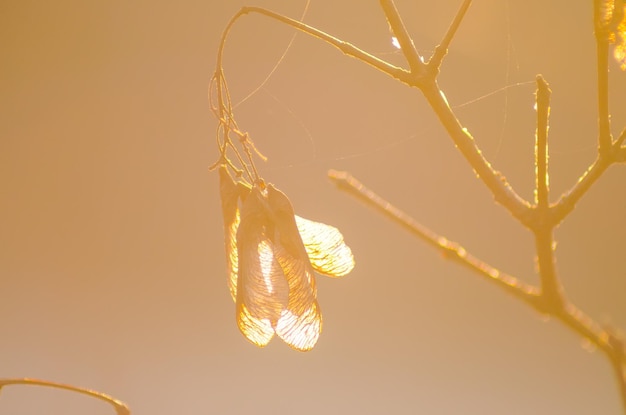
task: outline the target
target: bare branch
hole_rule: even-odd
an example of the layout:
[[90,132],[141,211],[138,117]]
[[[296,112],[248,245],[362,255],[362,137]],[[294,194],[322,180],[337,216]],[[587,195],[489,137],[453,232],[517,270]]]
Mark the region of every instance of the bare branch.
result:
[[610,130],[608,60],[609,28],[602,7],[618,7],[618,3],[607,0],[594,0],[594,17],[597,51],[598,115],[598,156],[569,192],[563,195],[556,204],[550,206],[548,163],[548,137],[551,90],[541,75],[537,75],[537,127],[535,147],[535,207],[518,195],[501,173],[495,170],[482,154],[471,135],[455,116],[437,82],[439,68],[472,0],[464,0],[448,30],[429,62],[424,63],[402,21],[393,0],[380,0],[381,6],[408,62],[410,71],[395,66],[322,31],[298,21],[259,7],[244,7],[232,18],[223,34],[218,53],[218,68],[214,77],[220,107],[213,108],[225,129],[222,140],[217,142],[225,149],[230,144],[229,131],[238,131],[230,113],[230,99],[226,88],[222,91],[223,74],[221,61],[223,48],[229,29],[239,17],[248,13],[258,13],[277,20],[334,46],[347,55],[355,58],[410,86],[419,88],[455,144],[478,176],[493,194],[494,199],[534,233],[541,285],[541,289],[502,272],[470,254],[460,245],[428,229],[366,187],[348,173],[331,170],[329,176],[337,186],[369,205],[442,253],[444,257],[463,265],[542,313],[554,316],[566,326],[601,349],[612,363],[626,411],[626,353],[623,340],[613,332],[601,326],[568,301],[557,275],[554,248],[554,229],[574,208],[579,201],[610,165],[626,161],[626,128],[614,142]]
[[535,149],[535,167],[536,175],[535,202],[539,208],[545,210],[549,205],[549,187],[548,164],[548,135],[551,91],[548,84],[540,74],[536,77],[537,86],[536,99],[537,125]]
[[517,194],[502,174],[494,169],[484,157],[468,130],[462,126],[449,105],[445,96],[435,81],[422,85],[421,89],[426,99],[453,141],[478,176],[493,194],[495,201],[503,206],[516,218],[528,228],[532,212],[530,203]]
[[410,36],[407,31],[401,18],[394,4],[393,0],[380,0],[380,3],[389,24],[394,35],[397,39],[403,53],[407,60],[412,74],[419,75],[424,73],[426,68],[423,59],[418,52]]
[[563,311],[555,316],[566,326],[604,352],[613,367],[624,411],[626,412],[626,346],[622,337],[615,333],[613,329],[602,327],[587,315],[570,303],[563,308]]
[[626,139],[626,128],[624,128],[617,139],[613,145],[613,162],[618,163],[622,163],[626,162],[626,146],[623,146],[624,142]]
[[5,386],[14,385],[25,385],[50,387],[74,392],[86,395],[93,398],[101,400],[110,404],[113,406],[117,415],[130,415],[130,411],[127,405],[120,401],[106,394],[92,390],[61,383],[29,378],[14,378],[10,379],[0,379],[0,389]]
[[558,314],[563,307],[565,302],[562,287],[556,273],[554,250],[555,245],[553,231],[553,227],[547,223],[541,224],[534,231],[538,266],[541,283],[541,295],[542,305],[545,311],[551,314]]
[[433,55],[428,63],[429,71],[438,72],[442,62],[447,53],[450,44],[468,9],[471,4],[472,0],[465,0],[458,11],[446,34],[440,44],[436,47]]
[[442,253],[444,257],[460,264],[480,275],[534,308],[537,308],[538,289],[531,285],[527,284],[508,274],[502,272],[470,254],[460,245],[432,231],[419,223],[407,214],[394,206],[379,196],[348,173],[330,170],[327,176],[340,188],[378,211]]
[[545,309],[552,314],[559,314],[564,305],[563,289],[556,273],[554,251],[554,236],[553,231],[555,224],[550,216],[549,207],[548,149],[548,134],[551,91],[548,84],[540,74],[536,78],[537,85],[536,98],[537,124],[535,154],[536,185],[535,190],[536,216],[532,228],[535,238],[538,265],[542,291],[541,298]]
[[591,187],[601,176],[611,163],[607,158],[602,157],[598,157],[594,162],[583,174],[569,192],[561,196],[557,203],[552,207],[552,219],[554,224],[557,225],[574,209],[577,203],[586,193]]
[[401,68],[395,66],[364,51],[347,42],[343,41],[320,30],[301,22],[263,8],[255,7],[244,7],[233,17],[232,22],[242,15],[250,13],[257,13],[280,21],[305,33],[322,40],[334,46],[347,55],[357,59],[381,71],[394,78],[406,83],[408,72]]
[[624,128],[617,139],[614,144],[614,147],[619,148],[620,148],[626,139],[626,128]]
[[626,412],[626,364],[622,357],[621,361],[612,359],[611,361],[615,374],[619,391],[622,399],[622,405],[625,412]]
[[596,55],[597,77],[598,99],[598,151],[602,154],[607,155],[610,151],[612,139],[610,129],[609,96],[608,92],[609,88],[609,82],[608,59],[609,51],[608,28],[602,12],[603,7],[608,5],[603,5],[603,0],[594,0],[594,23],[596,42]]

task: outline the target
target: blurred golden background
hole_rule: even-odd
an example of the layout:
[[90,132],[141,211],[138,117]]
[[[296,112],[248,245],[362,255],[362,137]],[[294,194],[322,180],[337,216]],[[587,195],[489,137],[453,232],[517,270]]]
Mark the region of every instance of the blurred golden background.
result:
[[[134,414],[417,413],[440,414],[620,414],[621,408],[611,368],[602,354],[585,352],[582,340],[555,322],[546,320],[484,281],[449,262],[393,224],[336,189],[325,177],[328,168],[345,170],[426,225],[456,241],[487,262],[534,284],[533,239],[497,204],[462,159],[419,94],[317,40],[300,35],[268,83],[234,111],[238,121],[269,159],[260,173],[288,195],[299,215],[339,227],[354,252],[357,268],[343,280],[318,279],[319,300],[326,320],[317,348],[303,355],[276,339],[265,349],[257,349],[238,332],[227,286],[216,172],[206,171],[218,156],[206,93],[221,32],[232,15],[243,5],[259,5],[298,19],[305,3],[273,0],[89,2],[73,0],[48,1],[4,1],[0,6],[0,342],[0,377],[37,377],[98,389],[126,402]],[[501,170],[522,196],[532,199],[535,114],[533,110],[535,74],[542,73],[553,90],[550,134],[552,200],[570,187],[594,158],[596,143],[595,57],[591,1],[483,1],[473,3],[443,66],[439,84],[496,169]],[[611,168],[557,232],[557,265],[566,291],[575,303],[601,322],[626,329],[626,269],[624,259],[626,197],[623,165]],[[238,102],[261,84],[286,48],[294,31],[263,16],[243,17],[232,30],[225,51],[225,72],[234,102]],[[377,2],[313,0],[304,21],[396,64],[403,64]],[[420,51],[428,56],[452,19],[460,1],[398,1],[397,5]],[[626,75],[611,61],[613,134],[626,125]],[[34,388],[11,400],[8,387],[0,398],[0,414],[19,414]]]

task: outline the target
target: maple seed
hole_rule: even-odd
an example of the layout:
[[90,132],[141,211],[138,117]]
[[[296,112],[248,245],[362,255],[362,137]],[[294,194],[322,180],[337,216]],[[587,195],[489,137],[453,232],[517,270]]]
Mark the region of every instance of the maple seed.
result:
[[340,232],[332,226],[298,217],[286,195],[271,184],[250,186],[233,180],[226,167],[222,166],[220,170],[220,189],[224,222],[228,278],[231,295],[236,304],[236,318],[239,329],[248,340],[260,347],[267,345],[276,334],[292,348],[302,351],[312,350],[318,340],[322,327],[322,316],[318,302],[314,271],[333,277],[340,277],[349,273],[354,267],[354,260],[350,248],[346,245]]

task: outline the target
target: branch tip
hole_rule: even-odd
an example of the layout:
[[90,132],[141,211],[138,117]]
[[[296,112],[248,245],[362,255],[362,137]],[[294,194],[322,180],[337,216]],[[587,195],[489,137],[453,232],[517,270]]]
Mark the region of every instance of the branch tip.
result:
[[453,21],[449,27],[446,34],[438,46],[437,45],[433,55],[428,63],[428,65],[431,71],[438,72],[442,62],[448,51],[449,46],[455,35],[468,9],[471,4],[472,0],[465,0],[459,9]]

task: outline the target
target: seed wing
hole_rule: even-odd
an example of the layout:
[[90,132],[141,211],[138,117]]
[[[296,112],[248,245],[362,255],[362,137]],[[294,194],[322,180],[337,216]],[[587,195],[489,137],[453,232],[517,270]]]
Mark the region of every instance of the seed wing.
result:
[[240,193],[239,188],[230,175],[226,166],[221,166],[219,170],[220,180],[220,193],[224,226],[225,246],[229,289],[234,302],[236,301],[237,293],[237,282],[238,266],[237,243],[236,239],[237,231],[240,222],[239,201]]
[[314,269],[320,273],[332,277],[341,277],[349,273],[355,267],[355,262],[350,248],[345,244],[343,236],[338,229],[332,226],[295,216],[296,223],[310,261]]
[[237,248],[239,263],[237,283],[236,309],[238,328],[252,342],[261,347],[266,346],[273,336],[274,332],[282,313],[289,301],[289,287],[286,277],[276,256],[274,244],[268,235],[273,226],[264,209],[259,189],[253,188],[242,207],[241,220],[237,233]]
[[306,351],[312,349],[318,340],[322,325],[322,319],[320,309],[316,297],[316,289],[314,272],[299,233],[292,205],[286,195],[271,185],[268,185],[267,194],[268,212],[273,221],[274,227],[273,239],[275,255],[283,271],[289,286],[289,300],[286,308],[283,312],[276,328],[276,333],[289,345],[297,350]]
[[289,287],[289,301],[278,322],[276,333],[292,348],[302,351],[311,350],[315,345],[319,337],[322,326],[322,318],[320,309],[316,298],[315,277],[307,258],[299,258],[291,256],[287,250],[278,243],[274,251],[286,277]]

